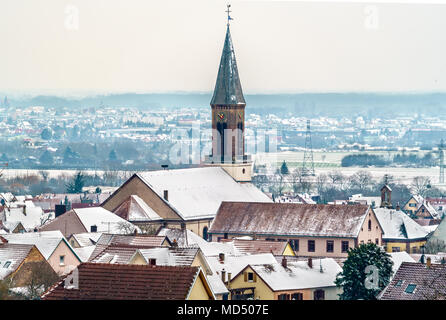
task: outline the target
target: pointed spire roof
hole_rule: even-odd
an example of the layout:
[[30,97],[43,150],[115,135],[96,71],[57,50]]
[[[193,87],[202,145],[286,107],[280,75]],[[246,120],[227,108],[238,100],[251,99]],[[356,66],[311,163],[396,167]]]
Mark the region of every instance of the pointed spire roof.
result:
[[210,105],[246,104],[243,94],[237,67],[235,55],[230,32],[229,23],[227,29],[224,46],[220,62],[218,74],[213,96]]

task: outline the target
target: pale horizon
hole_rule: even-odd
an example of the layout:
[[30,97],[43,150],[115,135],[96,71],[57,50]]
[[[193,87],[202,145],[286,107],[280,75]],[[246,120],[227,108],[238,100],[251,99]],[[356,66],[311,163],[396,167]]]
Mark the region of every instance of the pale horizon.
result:
[[[213,93],[226,27],[226,1],[211,1],[195,0],[186,2],[177,0],[159,1],[104,1],[19,0],[0,4],[0,35],[3,44],[0,54],[0,92],[10,95],[28,95],[85,96],[124,93]],[[428,4],[370,4],[275,1],[231,1],[231,32],[244,94],[351,93],[446,93],[446,47],[442,40],[442,30],[446,30],[446,5]]]

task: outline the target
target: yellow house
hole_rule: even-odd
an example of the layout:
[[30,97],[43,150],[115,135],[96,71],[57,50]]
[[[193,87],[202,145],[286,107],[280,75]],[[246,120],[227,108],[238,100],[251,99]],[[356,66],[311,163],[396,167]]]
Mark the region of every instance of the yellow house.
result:
[[11,285],[14,287],[19,287],[23,286],[27,283],[30,276],[30,270],[29,266],[33,263],[39,263],[39,269],[55,276],[57,275],[51,266],[35,245],[27,244],[20,244],[8,243],[4,240],[0,239],[0,268],[4,270],[0,276],[0,280],[12,280]]
[[405,212],[414,216],[419,207],[423,202],[424,198],[418,195],[412,195],[410,198],[403,207],[403,209]]
[[383,235],[383,245],[387,253],[388,252],[396,252],[405,251],[408,253],[419,253],[426,242],[429,232],[412,219],[405,213],[400,210],[382,208],[378,208],[374,211],[384,232]]
[[281,263],[264,264],[256,265],[248,265],[230,281],[227,284],[230,292],[232,300],[244,300],[248,299],[263,300],[337,300],[341,290],[335,286],[334,282],[337,274],[343,270],[334,259],[329,258],[314,260],[310,258],[306,261],[288,261],[285,257]]

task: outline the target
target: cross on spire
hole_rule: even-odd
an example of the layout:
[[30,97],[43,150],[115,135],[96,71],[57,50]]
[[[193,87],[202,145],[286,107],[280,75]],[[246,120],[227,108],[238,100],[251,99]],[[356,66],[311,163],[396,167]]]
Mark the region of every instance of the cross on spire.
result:
[[233,19],[230,17],[230,13],[233,11],[230,11],[230,9],[231,5],[229,3],[227,6],[227,11],[226,9],[227,14],[227,18],[228,20],[227,24],[229,27],[229,21]]

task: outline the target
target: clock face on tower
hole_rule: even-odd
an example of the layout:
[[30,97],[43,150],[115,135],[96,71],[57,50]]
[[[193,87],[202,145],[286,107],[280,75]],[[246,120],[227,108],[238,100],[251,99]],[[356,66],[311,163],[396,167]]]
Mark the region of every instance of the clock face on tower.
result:
[[216,116],[217,121],[220,122],[225,122],[227,121],[227,117],[226,113],[222,112],[218,112]]

